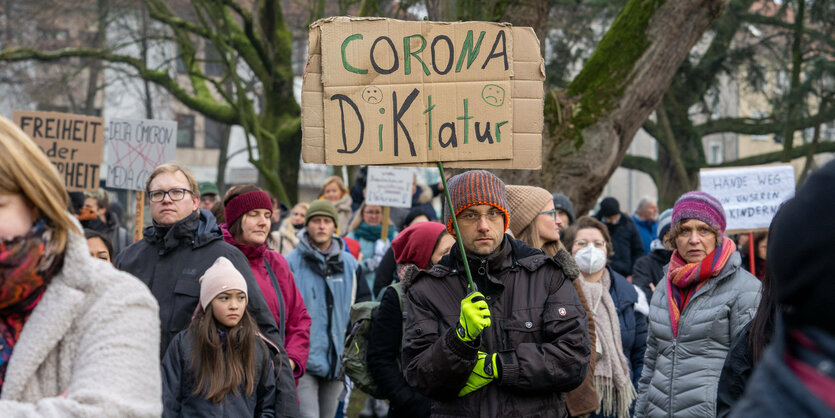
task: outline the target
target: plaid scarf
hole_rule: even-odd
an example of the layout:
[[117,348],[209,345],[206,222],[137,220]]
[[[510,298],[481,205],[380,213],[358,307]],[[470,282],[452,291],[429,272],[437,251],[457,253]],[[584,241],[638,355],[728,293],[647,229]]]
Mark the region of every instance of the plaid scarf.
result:
[[723,237],[723,242],[699,262],[688,264],[677,251],[673,251],[667,275],[667,292],[668,306],[674,338],[677,338],[678,327],[681,314],[692,296],[712,277],[716,277],[724,267],[736,247],[730,239]]
[[15,345],[29,316],[42,297],[49,278],[56,269],[59,259],[47,244],[51,235],[45,227],[43,221],[38,221],[27,234],[4,241],[0,241],[0,347],[0,393],[4,382],[6,371]]

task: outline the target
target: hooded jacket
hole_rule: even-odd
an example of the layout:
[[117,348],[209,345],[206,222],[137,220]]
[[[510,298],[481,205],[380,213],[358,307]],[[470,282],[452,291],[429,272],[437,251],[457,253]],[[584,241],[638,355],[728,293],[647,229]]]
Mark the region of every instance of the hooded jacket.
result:
[[247,396],[243,394],[244,386],[242,382],[238,394],[228,395],[223,402],[215,403],[200,395],[194,395],[195,380],[191,370],[192,362],[197,354],[193,349],[191,337],[188,328],[177,335],[169,346],[162,362],[163,390],[162,396],[164,409],[162,418],[195,417],[241,417],[272,418],[277,416],[274,409],[275,404],[276,386],[274,371],[265,346],[259,342],[255,344],[257,354],[255,373],[257,380],[252,394]]
[[[562,417],[567,415],[563,393],[579,386],[587,374],[590,351],[585,312],[571,282],[566,279],[557,261],[506,235],[500,248],[487,258],[468,257],[474,281],[485,297],[491,313],[491,326],[485,329],[474,344],[464,343],[456,336],[455,325],[459,320],[460,303],[467,293],[467,283],[456,247],[431,269],[420,272],[406,292],[406,326],[403,339],[403,360],[405,377],[412,387],[432,399],[432,416],[447,417],[534,417],[549,416]],[[498,353],[500,379],[464,397],[457,396],[475,366],[479,350],[489,353]]]
[[637,392],[638,382],[642,371],[646,347],[647,325],[647,317],[636,311],[634,307],[638,300],[638,294],[634,287],[622,276],[607,266],[611,280],[609,292],[618,315],[623,353],[629,365],[632,382]]
[[341,237],[334,235],[330,249],[324,254],[310,243],[307,232],[303,229],[297,248],[286,257],[288,263],[312,321],[310,331],[310,349],[307,364],[307,373],[319,377],[330,379],[336,379],[339,373],[341,358],[344,346],[345,333],[349,323],[350,308],[356,298],[358,262],[344,250],[345,244]]
[[735,251],[717,276],[710,279],[691,297],[681,315],[678,327],[678,338],[674,338],[668,309],[666,280],[661,280],[652,297],[649,319],[649,327],[643,371],[640,379],[635,413],[636,417],[707,417],[716,415],[717,388],[721,370],[729,350],[742,330],[753,317],[759,302],[760,283],[755,277],[740,267],[740,256]]
[[[309,351],[310,329],[311,319],[307,312],[303,299],[296,285],[286,259],[276,252],[267,248],[267,243],[257,246],[253,246],[240,243],[235,240],[226,228],[222,226],[223,237],[226,242],[233,245],[246,256],[252,271],[276,323],[283,329],[283,343],[288,356],[299,368],[293,372],[296,380],[304,374]],[[282,299],[284,310],[284,320],[281,324],[281,307],[272,280],[266,267],[265,261],[269,263],[276,277]]]
[[108,416],[159,417],[162,410],[158,345],[160,329],[157,304],[148,289],[131,275],[117,270],[112,265],[90,256],[84,237],[76,233],[69,233],[62,267],[52,278],[21,332],[8,365],[0,396],[0,417],[48,417],[70,416],[83,418]]
[[622,213],[618,222],[614,225],[607,223],[599,213],[595,217],[605,224],[610,235],[614,253],[611,257],[609,263],[614,270],[624,276],[628,276],[633,274],[633,266],[637,259],[645,254],[643,241],[632,217],[626,214]]
[[[188,326],[198,304],[200,293],[199,279],[218,257],[227,257],[244,277],[249,289],[259,289],[245,256],[233,246],[223,241],[222,233],[210,211],[200,209],[170,227],[150,226],[144,230],[144,238],[125,249],[117,258],[115,264],[119,269],[133,274],[148,286],[159,303],[161,330],[160,359],[174,336]],[[261,330],[268,338],[277,343],[281,341],[278,328],[260,290],[256,292],[250,290],[247,307]]]
[[661,245],[660,248],[655,248],[647,255],[640,257],[635,263],[633,267],[633,284],[638,286],[645,294],[648,300],[652,299],[653,292],[651,285],[657,287],[659,282],[665,279],[665,271],[664,267],[670,262],[672,251],[668,250]]

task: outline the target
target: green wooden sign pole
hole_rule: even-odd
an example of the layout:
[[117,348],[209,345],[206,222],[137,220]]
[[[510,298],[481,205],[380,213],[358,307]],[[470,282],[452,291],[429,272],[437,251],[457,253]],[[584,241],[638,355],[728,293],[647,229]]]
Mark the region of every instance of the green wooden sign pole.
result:
[[451,199],[448,188],[442,161],[437,162],[444,189],[445,198],[452,221],[456,237],[456,241],[458,245],[469,286],[468,292],[472,293],[473,292],[478,291],[476,286],[473,281],[468,263],[466,257],[465,249],[462,241],[460,232]]

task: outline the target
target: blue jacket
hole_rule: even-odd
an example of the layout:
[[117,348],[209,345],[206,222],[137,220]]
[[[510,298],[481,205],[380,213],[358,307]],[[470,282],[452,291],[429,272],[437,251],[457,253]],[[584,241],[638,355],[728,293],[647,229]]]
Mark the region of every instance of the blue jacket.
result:
[[642,372],[647,336],[647,317],[635,311],[634,306],[638,299],[637,291],[623,276],[616,272],[609,266],[606,266],[613,281],[609,291],[618,315],[622,341],[623,352],[629,364],[632,382],[637,392],[639,378]]
[[644,221],[636,216],[632,216],[643,243],[644,249],[644,255],[648,255],[651,250],[651,242],[657,238],[657,222],[653,220]]
[[[310,244],[306,229],[301,233],[298,247],[285,257],[312,320],[310,334],[310,350],[307,365],[306,373],[319,377],[334,379],[338,377],[346,330],[349,323],[350,306],[354,303],[357,288],[356,275],[358,263],[350,254],[344,251],[345,244],[341,237],[334,235],[331,248],[326,255]],[[328,305],[332,305],[334,309],[328,309]],[[342,273],[334,273],[341,269]]]

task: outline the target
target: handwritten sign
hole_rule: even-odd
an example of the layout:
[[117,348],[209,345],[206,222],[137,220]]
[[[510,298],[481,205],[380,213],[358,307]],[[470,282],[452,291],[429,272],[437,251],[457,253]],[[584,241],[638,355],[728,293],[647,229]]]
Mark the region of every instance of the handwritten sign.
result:
[[98,189],[100,176],[100,167],[102,162],[104,139],[104,120],[98,117],[52,112],[26,111],[13,111],[14,123],[30,136],[56,167],[66,186],[69,191],[92,191]]
[[177,126],[176,122],[169,121],[123,119],[113,118],[108,121],[106,130],[108,145],[106,160],[108,166],[106,180],[107,187],[131,190],[144,190],[147,177],[155,167],[166,162],[171,161],[175,159]]
[[538,168],[541,163],[542,105],[544,72],[537,36],[506,24],[483,22],[408,22],[389,19],[335,17],[314,22],[310,30],[310,54],[303,87],[303,157],[305,161],[332,164],[400,164],[419,165],[438,161],[487,163],[491,160],[518,160],[518,168]]
[[710,194],[718,199],[724,207],[728,232],[736,232],[768,228],[774,215],[782,202],[794,196],[795,188],[794,168],[790,165],[770,165],[768,166],[756,166],[722,169],[708,169],[700,171],[701,190]]
[[367,205],[374,205],[407,208],[411,207],[414,175],[413,169],[402,167],[369,166],[367,176],[366,197],[365,201]]

